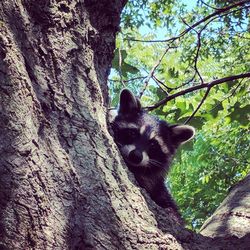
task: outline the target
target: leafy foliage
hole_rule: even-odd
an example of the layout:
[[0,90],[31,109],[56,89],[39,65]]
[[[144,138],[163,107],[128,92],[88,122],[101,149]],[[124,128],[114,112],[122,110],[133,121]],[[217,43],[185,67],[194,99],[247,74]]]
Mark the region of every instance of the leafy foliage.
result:
[[[250,71],[250,55],[249,10],[250,3],[235,6],[228,10],[223,10],[238,1],[212,0],[207,1],[147,0],[135,1],[131,0],[126,7],[122,19],[122,30],[117,39],[117,48],[115,52],[109,86],[112,99],[112,106],[116,106],[120,90],[125,87],[131,89],[135,94],[140,95],[144,106],[150,106],[167,97],[189,88],[218,79],[244,73]],[[172,191],[179,204],[185,218],[191,228],[198,229],[204,221],[214,210],[227,194],[228,189],[245,176],[249,170],[249,116],[250,112],[249,87],[249,78],[244,77],[213,86],[209,91],[208,97],[204,98],[207,89],[192,91],[172,99],[151,112],[170,123],[185,123],[191,115],[189,124],[194,126],[197,131],[196,139],[187,145],[179,152],[170,175],[169,180]],[[162,42],[151,42],[160,39]],[[214,17],[206,19],[209,15]],[[200,109],[196,110],[201,103]]]
[[194,229],[199,228],[204,222],[205,218],[211,215],[227,194],[229,189],[241,179],[246,176],[250,169],[249,156],[250,156],[249,145],[250,136],[247,130],[240,127],[236,121],[225,126],[223,120],[212,127],[204,130],[197,136],[193,146],[193,150],[183,150],[179,155],[179,159],[175,161],[175,165],[170,176],[171,190],[177,201],[189,226]]

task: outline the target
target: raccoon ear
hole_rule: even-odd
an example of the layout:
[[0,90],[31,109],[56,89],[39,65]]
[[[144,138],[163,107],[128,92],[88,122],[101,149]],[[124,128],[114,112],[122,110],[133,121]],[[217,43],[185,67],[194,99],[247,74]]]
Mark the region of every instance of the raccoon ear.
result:
[[123,89],[120,95],[119,113],[126,114],[136,113],[140,111],[141,111],[141,105],[139,100],[134,96],[132,92],[127,89]]
[[193,138],[195,134],[195,130],[192,126],[186,125],[174,125],[170,127],[172,131],[172,139],[174,143],[178,145],[183,144],[188,141],[192,139]]

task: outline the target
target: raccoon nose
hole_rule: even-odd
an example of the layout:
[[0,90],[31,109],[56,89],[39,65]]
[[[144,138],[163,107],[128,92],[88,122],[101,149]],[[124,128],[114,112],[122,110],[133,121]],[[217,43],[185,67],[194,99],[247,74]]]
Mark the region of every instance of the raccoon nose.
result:
[[141,152],[137,150],[134,150],[130,152],[129,155],[129,160],[134,163],[137,164],[141,162],[143,158],[143,157]]

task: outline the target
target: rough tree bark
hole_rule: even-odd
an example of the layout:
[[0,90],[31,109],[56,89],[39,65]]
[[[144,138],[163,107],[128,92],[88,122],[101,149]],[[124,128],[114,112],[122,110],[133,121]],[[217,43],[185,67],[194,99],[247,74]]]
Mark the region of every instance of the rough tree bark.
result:
[[106,113],[108,102],[107,79],[115,46],[115,35],[119,28],[120,13],[127,0],[79,0],[2,0],[0,4],[0,219],[0,249],[208,249],[243,249],[249,241],[248,235],[242,238],[225,238],[214,239],[190,232],[181,226],[170,211],[161,209],[152,202],[145,192],[136,186],[133,176],[120,161],[118,152],[108,132],[106,122]]
[[212,237],[227,237],[233,235],[239,237],[239,238],[245,236],[246,234],[250,234],[250,174],[246,178],[241,181],[231,189],[230,193],[221,204],[211,217],[205,222],[200,230],[201,234]]

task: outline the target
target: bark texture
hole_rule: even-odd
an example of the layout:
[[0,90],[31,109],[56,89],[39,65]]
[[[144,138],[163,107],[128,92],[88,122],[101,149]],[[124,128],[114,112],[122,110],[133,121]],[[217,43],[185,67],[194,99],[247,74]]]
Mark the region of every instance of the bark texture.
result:
[[0,5],[0,221],[0,249],[177,249],[236,249],[229,247],[232,242],[243,249],[249,238],[227,240],[223,238],[217,241],[201,235],[197,235],[184,229],[178,222],[172,212],[160,208],[152,202],[145,192],[136,186],[133,176],[120,161],[118,152],[108,132],[106,123],[107,93],[107,79],[115,46],[115,35],[119,27],[120,14],[126,0],[84,0],[1,0]]
[[209,219],[205,222],[200,231],[202,235],[213,237],[221,237],[236,236],[240,238],[250,233],[250,174],[245,179],[240,182],[234,187],[231,189],[230,193],[215,212]]

